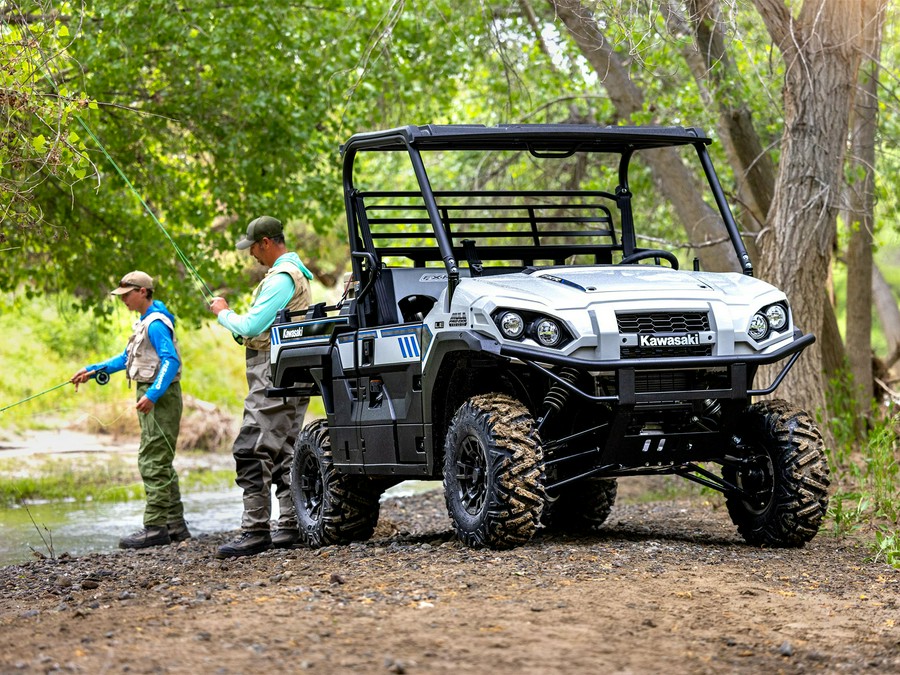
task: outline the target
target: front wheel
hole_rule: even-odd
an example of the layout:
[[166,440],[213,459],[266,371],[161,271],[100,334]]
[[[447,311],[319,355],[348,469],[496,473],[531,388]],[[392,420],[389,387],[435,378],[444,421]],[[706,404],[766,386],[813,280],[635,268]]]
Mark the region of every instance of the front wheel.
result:
[[501,549],[511,548],[528,542],[536,531],[545,501],[543,454],[533,417],[522,403],[509,396],[497,393],[472,397],[459,408],[450,424],[445,445],[444,480],[445,495],[448,511],[459,539],[468,546]]
[[751,405],[743,415],[743,445],[753,453],[743,463],[723,465],[722,478],[736,488],[725,492],[728,513],[744,539],[752,545],[778,547],[799,547],[812,539],[817,533],[826,514],[828,502],[829,471],[820,432],[808,414],[782,401],[765,401]]
[[295,506],[301,540],[312,548],[369,539],[372,535],[378,520],[380,492],[370,480],[364,477],[341,475],[334,466],[330,440],[326,421],[316,420],[307,425],[301,432],[296,442],[291,473],[291,494]]

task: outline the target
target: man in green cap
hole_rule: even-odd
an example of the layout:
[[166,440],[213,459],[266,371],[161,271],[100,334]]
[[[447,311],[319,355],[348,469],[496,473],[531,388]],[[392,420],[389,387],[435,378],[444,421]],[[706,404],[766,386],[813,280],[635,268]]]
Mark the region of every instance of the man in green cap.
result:
[[[219,547],[215,557],[225,558],[257,554],[273,546],[285,548],[293,546],[299,539],[296,515],[290,492],[290,472],[294,446],[308,403],[308,398],[271,399],[265,396],[266,389],[272,386],[270,370],[270,329],[279,310],[287,308],[293,311],[305,310],[311,299],[309,281],[313,276],[296,254],[287,250],[281,222],[273,217],[262,216],[249,223],[245,235],[236,243],[239,250],[249,249],[250,254],[269,270],[254,292],[250,309],[243,315],[230,310],[226,301],[218,296],[209,306],[221,325],[243,338],[246,351],[246,372],[249,390],[245,402],[242,426],[233,446],[238,486],[242,488],[244,507],[240,535],[234,540]],[[279,513],[274,532],[270,531],[271,507],[271,489],[274,484]]]

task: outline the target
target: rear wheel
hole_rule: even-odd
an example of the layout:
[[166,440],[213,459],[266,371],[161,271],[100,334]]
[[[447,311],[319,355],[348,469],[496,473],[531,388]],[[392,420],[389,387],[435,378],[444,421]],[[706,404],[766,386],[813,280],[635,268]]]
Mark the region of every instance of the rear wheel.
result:
[[301,539],[310,547],[349,543],[355,540],[365,540],[372,536],[378,519],[380,490],[368,478],[342,475],[334,467],[327,425],[324,420],[317,420],[304,427],[297,440],[292,464],[291,481],[291,492],[296,511]]
[[597,532],[610,515],[617,493],[617,482],[615,478],[587,478],[576,483],[565,489],[546,511],[542,519],[543,524],[550,530],[564,532]]
[[730,516],[744,539],[752,545],[778,547],[799,547],[811,540],[817,533],[826,513],[828,502],[829,471],[820,432],[809,415],[783,401],[764,401],[750,406],[745,413],[743,424],[745,431],[741,444],[752,451],[749,461],[741,465],[724,465],[722,472],[723,479],[739,489],[726,492],[726,505]]
[[472,397],[458,409],[450,425],[445,446],[444,483],[446,503],[458,537],[468,546],[501,549],[514,547],[528,542],[535,533],[545,501],[542,449],[532,416],[521,402],[507,395],[488,394]]

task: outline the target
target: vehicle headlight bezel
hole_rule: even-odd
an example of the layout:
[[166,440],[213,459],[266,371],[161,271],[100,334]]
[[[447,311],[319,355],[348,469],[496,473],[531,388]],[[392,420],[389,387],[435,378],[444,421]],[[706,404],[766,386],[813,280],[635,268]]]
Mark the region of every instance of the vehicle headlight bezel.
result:
[[[552,349],[559,349],[573,341],[573,336],[562,319],[538,312],[508,308],[498,308],[493,312],[491,317],[503,338],[510,341],[523,342],[527,339],[532,341],[539,346]],[[510,331],[508,326],[504,330],[504,320],[509,321],[515,316],[520,317],[522,324],[521,332]]]
[[747,326],[747,336],[756,342],[762,342],[775,333],[783,333],[789,325],[789,309],[786,302],[775,302],[760,308],[751,318]]

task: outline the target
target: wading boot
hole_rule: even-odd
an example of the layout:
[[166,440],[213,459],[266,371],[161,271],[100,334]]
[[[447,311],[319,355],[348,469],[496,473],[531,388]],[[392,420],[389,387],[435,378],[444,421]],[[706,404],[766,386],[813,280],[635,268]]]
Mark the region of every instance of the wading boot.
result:
[[192,538],[192,536],[184,520],[166,524],[169,536],[172,542],[179,542],[188,540]]
[[269,549],[272,543],[269,531],[265,530],[251,531],[244,531],[235,539],[219,547],[214,557],[221,559],[244,556],[255,555]]
[[120,548],[127,549],[137,549],[170,544],[171,540],[166,526],[148,526],[120,539],[118,544]]
[[272,534],[271,539],[272,545],[276,548],[291,548],[299,542],[299,531],[296,529],[286,529],[278,529]]

